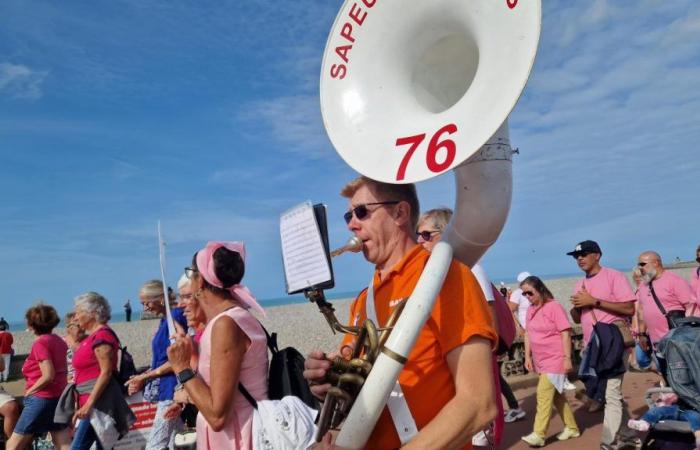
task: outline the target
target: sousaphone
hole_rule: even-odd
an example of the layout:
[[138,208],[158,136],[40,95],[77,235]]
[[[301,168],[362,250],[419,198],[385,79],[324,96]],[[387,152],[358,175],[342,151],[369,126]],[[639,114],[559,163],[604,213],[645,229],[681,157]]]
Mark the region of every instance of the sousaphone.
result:
[[428,179],[454,169],[457,190],[455,212],[447,231],[447,239],[436,246],[421,279],[384,346],[388,350],[380,354],[341,428],[336,445],[352,448],[362,448],[374,426],[399,373],[420,329],[429,315],[453,255],[469,266],[474,264],[497,239],[503,227],[510,207],[512,188],[512,151],[509,140],[507,118],[524,88],[535,59],[541,27],[541,0],[346,0],[338,14],[328,39],[323,59],[320,86],[321,111],[328,136],[340,156],[356,171],[375,180],[391,183],[411,183]]

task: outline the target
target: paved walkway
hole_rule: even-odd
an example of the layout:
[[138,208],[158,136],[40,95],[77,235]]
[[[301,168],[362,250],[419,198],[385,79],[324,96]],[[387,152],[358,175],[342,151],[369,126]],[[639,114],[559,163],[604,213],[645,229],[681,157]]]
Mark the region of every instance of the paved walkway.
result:
[[[599,450],[602,428],[603,412],[589,413],[583,403],[577,400],[571,394],[570,401],[578,424],[582,432],[581,437],[567,441],[561,442],[556,440],[556,436],[563,428],[563,424],[559,416],[554,412],[549,428],[545,448],[553,450],[563,449],[570,450]],[[514,423],[506,424],[503,441],[499,449],[512,449],[523,450],[531,448],[519,438],[530,433],[532,428],[536,406],[535,389],[532,378],[528,384],[523,380],[514,384],[521,385],[527,384],[531,386],[518,389],[514,392],[521,404],[521,408],[527,412],[526,418]],[[644,399],[644,393],[658,381],[658,377],[651,373],[628,372],[625,376],[623,387],[623,395],[629,406],[630,415],[635,418],[642,415],[647,409]],[[582,386],[581,382],[576,382],[577,386]],[[485,447],[474,447],[480,449]]]

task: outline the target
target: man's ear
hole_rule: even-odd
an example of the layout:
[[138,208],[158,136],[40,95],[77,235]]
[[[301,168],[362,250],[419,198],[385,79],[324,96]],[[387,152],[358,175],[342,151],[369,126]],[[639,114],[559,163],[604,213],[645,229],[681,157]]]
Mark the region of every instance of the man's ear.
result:
[[411,221],[411,209],[409,203],[405,201],[401,201],[394,207],[394,218],[397,224],[402,227]]

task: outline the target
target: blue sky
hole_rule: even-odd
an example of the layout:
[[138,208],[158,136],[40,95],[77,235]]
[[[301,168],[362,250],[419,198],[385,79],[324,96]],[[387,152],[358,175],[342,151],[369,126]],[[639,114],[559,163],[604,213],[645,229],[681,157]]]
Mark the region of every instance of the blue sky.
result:
[[[4,0],[0,5],[0,188],[4,194],[0,216],[0,267],[3,283],[0,315],[19,320],[27,307],[39,298],[67,312],[75,296],[90,289],[102,292],[118,310],[126,297],[135,300],[141,282],[159,276],[156,223],[160,218],[168,245],[168,278],[173,284],[193,253],[209,239],[245,240],[248,247],[247,284],[261,299],[284,296],[278,229],[279,213],[306,199],[328,204],[331,245],[340,245],[349,237],[341,217],[347,206],[337,192],[355,174],[335,153],[323,130],[318,101],[319,70],[326,39],[341,2],[334,1],[273,1],[183,2],[161,1],[63,2]],[[545,275],[577,272],[566,253],[580,239],[599,240],[607,265],[629,268],[639,252],[651,247],[667,258],[691,259],[699,242],[700,190],[697,146],[700,139],[700,5],[692,1],[549,1],[545,1],[539,54],[528,85],[510,119],[512,144],[521,150],[514,162],[514,192],[512,210],[503,233],[484,260],[494,280],[511,279],[522,269]],[[335,261],[337,291],[357,290],[367,282],[371,268],[356,254]],[[451,175],[418,184],[423,207],[452,206],[454,199]]]

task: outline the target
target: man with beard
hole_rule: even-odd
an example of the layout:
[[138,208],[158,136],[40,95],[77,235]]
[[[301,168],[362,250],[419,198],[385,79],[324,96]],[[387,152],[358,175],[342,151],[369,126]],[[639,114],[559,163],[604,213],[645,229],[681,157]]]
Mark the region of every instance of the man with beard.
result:
[[[585,277],[577,282],[571,300],[573,307],[570,312],[574,322],[581,323],[585,348],[591,339],[594,323],[599,322],[609,324],[619,320],[626,320],[635,313],[634,304],[636,300],[628,280],[623,273],[600,265],[602,251],[595,241],[587,240],[577,244],[574,250],[566,253],[575,259],[580,269],[585,273]],[[625,448],[633,443],[627,441],[635,433],[626,427],[629,415],[623,403],[621,390],[624,373],[608,378],[605,390],[605,402],[603,430],[601,438],[601,450],[608,450]],[[622,363],[626,365],[629,358],[629,349],[621,353]]]
[[643,314],[643,323],[640,323],[640,332],[646,332],[651,340],[651,344],[655,347],[662,337],[669,332],[669,320],[685,317],[686,311],[691,313],[695,306],[691,288],[685,280],[673,272],[665,270],[660,255],[653,251],[646,251],[639,255],[638,264],[642,274],[642,282],[637,293],[637,298],[640,303]]

